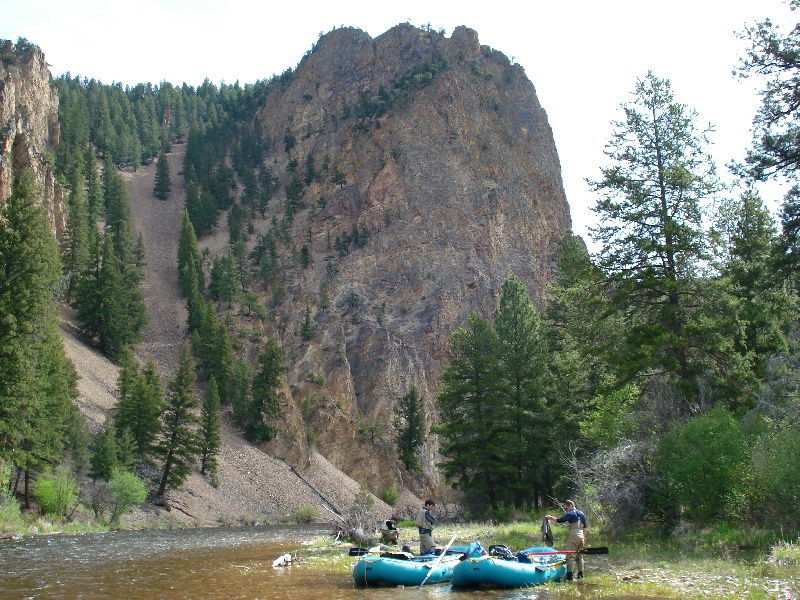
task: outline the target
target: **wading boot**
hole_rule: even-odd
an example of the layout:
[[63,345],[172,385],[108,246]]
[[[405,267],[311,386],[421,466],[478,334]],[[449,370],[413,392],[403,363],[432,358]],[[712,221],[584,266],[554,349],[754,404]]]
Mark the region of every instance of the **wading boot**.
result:
[[566,581],[572,581],[574,580],[573,573],[571,572],[567,572],[566,575]]
[[584,576],[583,571],[579,571],[577,574],[577,579],[579,580],[584,579]]

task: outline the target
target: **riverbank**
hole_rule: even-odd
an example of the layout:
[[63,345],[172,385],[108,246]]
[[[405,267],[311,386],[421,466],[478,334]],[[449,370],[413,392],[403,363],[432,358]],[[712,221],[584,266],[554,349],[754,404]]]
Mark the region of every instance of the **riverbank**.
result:
[[[590,536],[588,546],[607,546],[610,550],[607,556],[586,555],[586,580],[576,583],[559,582],[546,585],[549,595],[556,597],[612,598],[617,597],[731,600],[745,598],[759,600],[797,600],[800,596],[800,543],[780,541],[767,543],[773,534],[756,530],[737,532],[748,543],[742,544],[731,538],[731,532],[705,530],[664,540],[639,536],[623,539],[609,539],[602,536]],[[538,523],[521,523],[501,526],[470,524],[454,526],[443,524],[435,538],[443,540],[456,533],[455,545],[465,545],[478,539],[485,548],[492,544],[505,544],[515,550],[542,544]],[[349,574],[358,559],[348,556],[349,546],[335,543],[325,537],[311,543],[306,543],[295,551],[295,567]],[[564,548],[564,532],[556,532],[555,548]]]

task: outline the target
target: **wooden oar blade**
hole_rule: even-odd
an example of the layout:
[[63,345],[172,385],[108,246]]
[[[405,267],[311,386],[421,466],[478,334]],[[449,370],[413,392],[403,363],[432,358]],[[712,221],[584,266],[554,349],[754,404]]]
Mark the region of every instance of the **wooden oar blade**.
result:
[[582,554],[593,555],[602,555],[609,554],[609,547],[593,547],[591,548],[584,548],[578,552]]

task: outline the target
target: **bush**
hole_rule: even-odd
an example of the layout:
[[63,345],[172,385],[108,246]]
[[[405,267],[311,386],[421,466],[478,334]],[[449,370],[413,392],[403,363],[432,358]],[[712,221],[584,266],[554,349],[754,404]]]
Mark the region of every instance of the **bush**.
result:
[[382,497],[384,502],[390,505],[394,505],[397,500],[399,496],[398,490],[393,486],[384,490]]
[[69,469],[64,465],[59,465],[54,473],[47,472],[40,476],[36,483],[34,495],[42,513],[56,517],[69,518],[77,505],[79,492],[76,482]]
[[118,468],[113,470],[108,483],[108,487],[110,499],[110,512],[109,521],[113,524],[118,522],[124,514],[134,507],[143,503],[147,496],[146,486],[142,480],[134,474],[128,471]]
[[736,518],[735,509],[740,501],[744,469],[750,458],[745,436],[740,425],[725,408],[717,408],[705,415],[697,416],[684,425],[677,425],[661,440],[661,449],[657,464],[658,471],[663,479],[662,493],[668,503],[678,509],[685,518],[702,522],[711,522],[725,517]]
[[796,468],[800,457],[800,429],[795,425],[781,424],[762,436],[755,448],[749,473],[754,507],[758,507],[758,514],[751,515],[757,519],[766,519],[773,522],[780,523],[782,527],[793,528],[800,527],[800,471]]
[[318,516],[318,511],[316,507],[312,506],[303,506],[297,510],[296,515],[296,521],[299,523],[313,523]]

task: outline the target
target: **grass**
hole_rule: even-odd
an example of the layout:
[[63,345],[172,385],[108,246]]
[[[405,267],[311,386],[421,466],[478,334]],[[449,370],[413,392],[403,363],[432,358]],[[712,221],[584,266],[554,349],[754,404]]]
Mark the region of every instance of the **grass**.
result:
[[[745,598],[752,600],[770,600],[800,598],[800,539],[779,540],[774,532],[743,528],[719,527],[682,532],[668,539],[641,533],[625,538],[610,538],[590,533],[589,546],[609,546],[609,555],[586,555],[585,560],[587,577],[585,582],[590,588],[564,582],[548,584],[542,587],[556,597],[601,597],[644,596],[658,598],[729,600]],[[494,544],[504,544],[515,550],[542,545],[539,524],[530,522],[495,526],[487,523],[471,523],[459,525],[441,524],[434,535],[438,542],[445,543],[456,532],[455,545],[465,545],[478,538],[484,547]],[[299,567],[349,574],[359,557],[348,556],[349,544],[335,543],[325,537],[297,551]],[[566,532],[555,527],[555,548],[564,548]],[[406,527],[405,543],[415,530]]]

